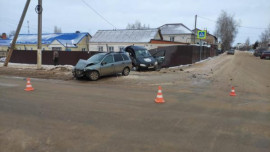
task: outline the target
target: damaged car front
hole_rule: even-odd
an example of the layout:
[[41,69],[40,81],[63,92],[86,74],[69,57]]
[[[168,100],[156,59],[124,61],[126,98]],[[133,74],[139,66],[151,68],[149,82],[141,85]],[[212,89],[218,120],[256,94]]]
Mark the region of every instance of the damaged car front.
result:
[[87,60],[80,59],[73,69],[72,72],[74,77],[78,79],[78,78],[87,77],[89,78],[91,73],[91,71],[95,71],[99,72],[100,68],[100,63],[104,57],[105,57],[106,53],[101,53],[94,55]]

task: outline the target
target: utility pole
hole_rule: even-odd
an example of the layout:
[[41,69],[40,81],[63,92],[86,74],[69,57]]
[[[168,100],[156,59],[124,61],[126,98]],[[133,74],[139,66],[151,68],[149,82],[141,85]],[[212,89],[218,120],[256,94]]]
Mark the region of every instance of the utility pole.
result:
[[194,45],[196,42],[196,33],[197,33],[196,29],[197,19],[197,15],[195,15],[195,23],[194,36]]
[[8,63],[11,57],[13,50],[14,50],[17,39],[22,25],[27,11],[31,0],[27,0],[22,14],[18,25],[16,31],[16,32],[12,41],[12,43],[7,56],[6,60],[4,64],[4,66],[8,66]]
[[42,0],[38,0],[38,5],[36,7],[36,11],[38,15],[38,37],[37,52],[37,69],[41,69],[42,59],[42,54],[41,50],[42,46],[42,10],[43,12],[42,4]]
[[28,27],[28,34],[30,34],[30,30],[29,27],[30,29],[29,24],[29,20],[27,21]]

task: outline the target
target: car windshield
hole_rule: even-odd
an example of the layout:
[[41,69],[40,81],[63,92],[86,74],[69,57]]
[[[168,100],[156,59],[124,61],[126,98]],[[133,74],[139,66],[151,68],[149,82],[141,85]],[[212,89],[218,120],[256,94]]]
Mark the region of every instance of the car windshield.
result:
[[104,58],[105,54],[103,53],[99,54],[94,55],[87,60],[89,62],[93,63],[97,63],[102,62],[100,61]]
[[136,57],[149,57],[152,55],[147,51],[149,50],[143,49],[141,50],[136,50],[135,53]]

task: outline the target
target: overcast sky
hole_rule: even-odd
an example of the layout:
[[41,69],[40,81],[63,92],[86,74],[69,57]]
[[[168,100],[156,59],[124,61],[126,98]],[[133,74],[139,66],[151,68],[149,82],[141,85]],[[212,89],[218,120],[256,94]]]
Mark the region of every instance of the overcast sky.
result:
[[[152,28],[156,28],[164,24],[171,23],[182,23],[191,29],[194,29],[195,15],[198,14],[197,27],[201,29],[206,28],[210,33],[214,33],[216,24],[215,23],[222,10],[234,15],[235,19],[240,22],[241,27],[234,43],[244,43],[249,36],[251,43],[259,40],[259,36],[270,23],[270,0],[43,0],[43,33],[53,33],[54,29],[54,26],[59,26],[64,33],[74,32],[78,30],[82,32],[88,32],[93,36],[97,30],[112,29],[114,25],[118,29],[125,29],[128,23],[133,23],[137,20],[144,24],[148,25]],[[27,0],[0,0],[0,33],[4,32],[8,34],[12,31],[16,29],[18,23],[25,4]],[[35,11],[35,8],[38,3],[38,0],[31,0],[30,6],[26,15],[24,23],[20,33],[28,33],[27,22],[29,20],[30,29],[30,33],[37,33],[37,15]],[[96,14],[89,6],[96,10],[102,17]],[[245,27],[257,27],[255,28],[243,28]],[[83,2],[87,2],[88,6]],[[104,17],[107,21],[101,18]],[[111,24],[107,23],[108,20]]]

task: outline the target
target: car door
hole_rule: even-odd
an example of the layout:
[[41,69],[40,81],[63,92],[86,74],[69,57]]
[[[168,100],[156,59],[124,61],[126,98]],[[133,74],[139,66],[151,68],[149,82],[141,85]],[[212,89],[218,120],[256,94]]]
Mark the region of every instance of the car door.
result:
[[130,66],[131,61],[127,55],[128,54],[121,54],[124,60],[124,67],[129,66]]
[[114,60],[112,55],[109,55],[105,57],[101,63],[100,72],[101,76],[108,75],[109,75],[113,74],[115,69],[115,65]]
[[121,73],[125,66],[125,62],[123,58],[120,53],[118,54],[114,54],[115,68],[115,73]]

